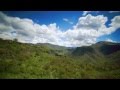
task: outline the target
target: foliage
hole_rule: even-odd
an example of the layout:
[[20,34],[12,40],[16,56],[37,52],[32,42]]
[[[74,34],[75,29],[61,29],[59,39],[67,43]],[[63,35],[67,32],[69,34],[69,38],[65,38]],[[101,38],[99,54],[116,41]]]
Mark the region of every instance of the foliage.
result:
[[118,52],[112,54],[107,56],[100,54],[100,51],[96,52],[97,48],[94,47],[94,48],[89,47],[87,51],[87,48],[81,50],[88,53],[85,53],[79,56],[80,51],[78,51],[82,49],[77,49],[77,52],[70,50],[76,53],[75,54],[73,53],[71,54],[64,46],[64,50],[61,46],[59,49],[59,51],[56,47],[55,49],[45,45],[39,45],[25,44],[19,43],[15,41],[4,40],[0,40],[0,78],[16,78],[25,79],[23,78],[30,79],[38,78],[43,79],[60,79],[64,78],[77,79],[98,79],[98,78],[102,79],[107,78],[111,78],[109,79],[116,78],[114,79],[120,78],[120,66],[118,62],[120,62],[119,57],[120,59],[120,53]]

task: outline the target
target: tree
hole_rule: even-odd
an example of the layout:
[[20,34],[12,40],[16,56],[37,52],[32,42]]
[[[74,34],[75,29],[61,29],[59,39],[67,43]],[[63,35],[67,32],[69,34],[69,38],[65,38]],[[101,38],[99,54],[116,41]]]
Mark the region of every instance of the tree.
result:
[[18,39],[15,38],[13,41],[18,42]]

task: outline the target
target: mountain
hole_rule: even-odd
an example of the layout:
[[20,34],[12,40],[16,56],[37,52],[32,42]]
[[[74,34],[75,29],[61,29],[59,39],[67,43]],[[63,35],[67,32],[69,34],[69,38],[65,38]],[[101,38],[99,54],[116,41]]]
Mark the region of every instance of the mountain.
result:
[[4,40],[0,39],[0,78],[18,78],[22,79],[25,78],[29,79],[34,78],[53,79],[60,79],[65,78],[72,79],[76,78],[83,79],[98,79],[96,78],[102,79],[107,78],[112,79],[116,79],[120,78],[120,45],[119,43],[103,42],[99,42],[90,46],[86,46],[74,48],[64,47],[50,44],[46,43],[44,44],[38,43],[40,44],[34,44],[20,43],[16,41]]
[[120,43],[116,43],[106,42],[101,42],[103,43],[96,44],[99,49],[100,52],[105,55],[108,55],[118,51],[120,51]]
[[115,43],[103,41],[99,42],[90,46],[77,47],[72,53],[73,55],[77,55],[90,54],[97,54],[98,52],[104,55],[107,55],[112,54],[118,51],[120,51],[120,43]]

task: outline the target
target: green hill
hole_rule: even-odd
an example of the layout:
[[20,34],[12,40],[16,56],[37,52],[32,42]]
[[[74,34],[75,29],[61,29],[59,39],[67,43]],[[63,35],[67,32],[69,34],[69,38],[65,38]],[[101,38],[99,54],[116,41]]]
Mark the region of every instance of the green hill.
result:
[[67,78],[72,79],[76,78],[81,79],[96,79],[100,78],[101,79],[108,78],[112,79],[113,78],[117,79],[120,78],[120,44],[116,43],[104,42],[100,42],[90,46],[79,47],[75,48],[71,48],[63,47],[55,45],[47,44],[35,44],[37,45],[31,44],[25,44],[14,41],[0,39],[0,78],[19,78],[23,79],[24,78],[29,79],[35,78],[54,79],[58,79]]

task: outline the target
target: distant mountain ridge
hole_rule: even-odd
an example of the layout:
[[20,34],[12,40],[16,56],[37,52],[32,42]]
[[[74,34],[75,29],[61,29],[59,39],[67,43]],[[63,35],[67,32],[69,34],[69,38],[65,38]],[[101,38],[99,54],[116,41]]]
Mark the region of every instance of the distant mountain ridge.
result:
[[[105,55],[111,54],[120,50],[120,43],[116,43],[105,41],[101,41],[99,42],[98,42],[89,46],[74,47],[67,47],[56,45],[55,45],[48,43],[41,43],[33,44],[23,43],[26,44],[34,46],[41,46],[49,48],[55,50],[63,50],[68,52],[69,50],[71,54],[72,53],[74,55],[84,55],[85,53],[89,54],[93,54],[97,52],[96,51],[101,53]],[[15,42],[17,41],[5,40],[0,39],[2,41],[7,41],[13,43],[11,42]],[[17,43],[19,43],[18,41]],[[21,42],[20,44],[22,44]]]
[[100,42],[99,42],[90,46],[77,47],[72,53],[72,54],[77,55],[82,55],[87,53],[92,54],[96,54],[98,52],[104,55],[108,55],[118,51],[120,51],[120,43],[115,43],[103,41],[102,41]]

